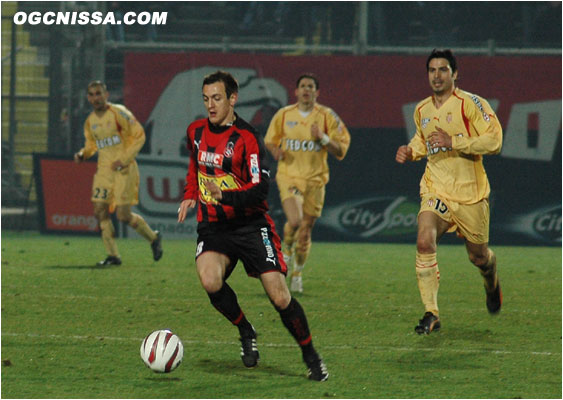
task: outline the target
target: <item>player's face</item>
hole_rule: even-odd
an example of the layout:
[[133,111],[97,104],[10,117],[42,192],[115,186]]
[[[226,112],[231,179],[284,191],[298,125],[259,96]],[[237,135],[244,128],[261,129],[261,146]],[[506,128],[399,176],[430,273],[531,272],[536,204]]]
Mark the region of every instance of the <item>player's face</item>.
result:
[[300,80],[300,81],[298,86],[295,91],[298,103],[305,108],[311,108],[315,103],[318,96],[319,92],[316,87],[314,80],[309,78],[304,78]]
[[428,69],[428,77],[431,88],[435,94],[440,95],[451,92],[454,88],[455,80],[457,77],[457,71],[453,74],[447,58],[434,58],[429,62]]
[[87,98],[89,102],[93,107],[97,111],[102,111],[106,109],[109,93],[101,86],[93,86],[88,89],[87,94]]
[[208,113],[208,118],[212,124],[221,126],[232,122],[234,118],[234,107],[237,99],[237,95],[235,92],[227,99],[225,86],[223,82],[216,82],[211,84],[203,86],[203,98],[204,104]]

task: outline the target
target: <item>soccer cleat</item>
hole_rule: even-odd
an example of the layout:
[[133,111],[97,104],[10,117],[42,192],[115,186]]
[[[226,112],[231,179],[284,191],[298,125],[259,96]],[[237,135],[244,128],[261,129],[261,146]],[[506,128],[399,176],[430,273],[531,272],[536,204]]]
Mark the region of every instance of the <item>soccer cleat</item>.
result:
[[495,289],[491,292],[486,291],[486,304],[489,314],[496,314],[500,312],[501,307],[503,298],[502,291],[500,286],[500,282],[497,279],[497,284]]
[[241,358],[243,363],[247,368],[251,368],[255,367],[258,363],[259,359],[259,353],[257,348],[256,335],[254,332],[254,336],[240,337],[241,345]]
[[325,381],[328,379],[329,375],[327,368],[323,360],[317,355],[314,356],[316,357],[308,359],[304,359],[305,362],[308,368],[308,379],[316,381]]
[[440,329],[441,325],[439,318],[430,312],[426,312],[423,317],[423,318],[419,320],[419,324],[415,328],[415,332],[419,334],[429,334],[433,331],[437,331]]
[[291,277],[290,290],[292,292],[303,293],[303,287],[302,280],[302,276],[293,276]]
[[120,265],[123,263],[119,257],[115,256],[106,256],[108,257],[104,260],[100,261],[95,265],[100,266]]
[[162,257],[163,253],[162,247],[161,244],[161,235],[159,231],[155,231],[155,232],[157,236],[155,240],[151,243],[151,247],[153,254],[153,258],[156,262],[157,261]]

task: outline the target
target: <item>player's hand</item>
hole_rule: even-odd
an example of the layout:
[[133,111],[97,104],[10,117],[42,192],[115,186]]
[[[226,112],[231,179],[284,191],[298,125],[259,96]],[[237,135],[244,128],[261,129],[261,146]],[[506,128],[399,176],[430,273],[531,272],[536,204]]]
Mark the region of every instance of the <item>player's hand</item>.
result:
[[77,163],[81,163],[79,162],[83,161],[83,154],[82,152],[78,152],[74,154],[74,161]]
[[452,144],[451,138],[446,131],[437,126],[436,127],[436,131],[434,131],[430,134],[429,139],[430,146],[433,148],[451,148]]
[[311,127],[311,133],[313,140],[315,140],[317,141],[322,139],[324,133],[322,132],[318,126],[318,125],[315,121]]
[[396,155],[396,160],[397,162],[402,164],[406,162],[407,161],[412,161],[412,148],[406,145],[403,145],[398,148]]
[[196,204],[196,200],[192,199],[188,199],[182,201],[178,210],[178,223],[183,223],[186,217],[189,210],[194,208]]
[[220,188],[213,182],[209,180],[205,180],[204,183],[206,189],[210,194],[211,197],[219,202],[222,198],[222,192]]
[[273,157],[276,161],[283,160],[284,158],[285,152],[280,148],[282,147],[274,147],[270,149],[270,151]]
[[120,171],[125,167],[120,160],[116,160],[118,161],[114,161],[111,165],[112,170],[116,171]]

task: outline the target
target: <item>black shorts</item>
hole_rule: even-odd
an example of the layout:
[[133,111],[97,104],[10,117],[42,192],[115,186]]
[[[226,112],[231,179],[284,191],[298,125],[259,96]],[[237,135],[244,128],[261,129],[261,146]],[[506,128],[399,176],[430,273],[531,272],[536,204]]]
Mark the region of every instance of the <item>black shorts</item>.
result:
[[234,269],[238,261],[241,260],[248,276],[257,277],[264,273],[278,271],[287,276],[287,267],[281,251],[281,240],[275,230],[274,224],[269,215],[265,214],[247,220],[244,225],[214,224],[199,224],[196,253],[195,258],[207,251],[213,251],[226,255],[230,260],[224,279],[228,278]]

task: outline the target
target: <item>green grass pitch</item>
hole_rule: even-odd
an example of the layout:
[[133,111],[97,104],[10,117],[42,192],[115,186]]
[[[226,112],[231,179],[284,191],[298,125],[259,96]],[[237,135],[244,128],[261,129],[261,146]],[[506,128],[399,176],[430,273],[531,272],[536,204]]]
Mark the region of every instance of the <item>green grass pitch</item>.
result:
[[[441,331],[427,336],[415,335],[413,328],[423,313],[414,272],[414,245],[376,244],[314,243],[304,275],[305,293],[297,297],[307,313],[315,344],[332,374],[327,382],[309,382],[297,347],[265,295],[259,281],[246,277],[240,264],[229,281],[249,319],[257,329],[261,361],[256,369],[245,369],[240,359],[237,331],[210,304],[197,278],[194,262],[195,241],[163,240],[164,256],[158,263],[152,261],[149,245],[141,239],[118,239],[123,261],[121,267],[99,268],[91,266],[105,255],[100,238],[2,232],[1,292],[1,397],[6,398],[562,398],[562,272],[561,248],[492,246],[497,255],[504,296],[503,309],[498,317],[487,314],[481,277],[468,260],[463,245],[443,245],[439,247]],[[151,330],[170,328],[182,339],[185,350],[183,363],[170,374],[155,374],[144,366],[139,355],[140,342]]]

